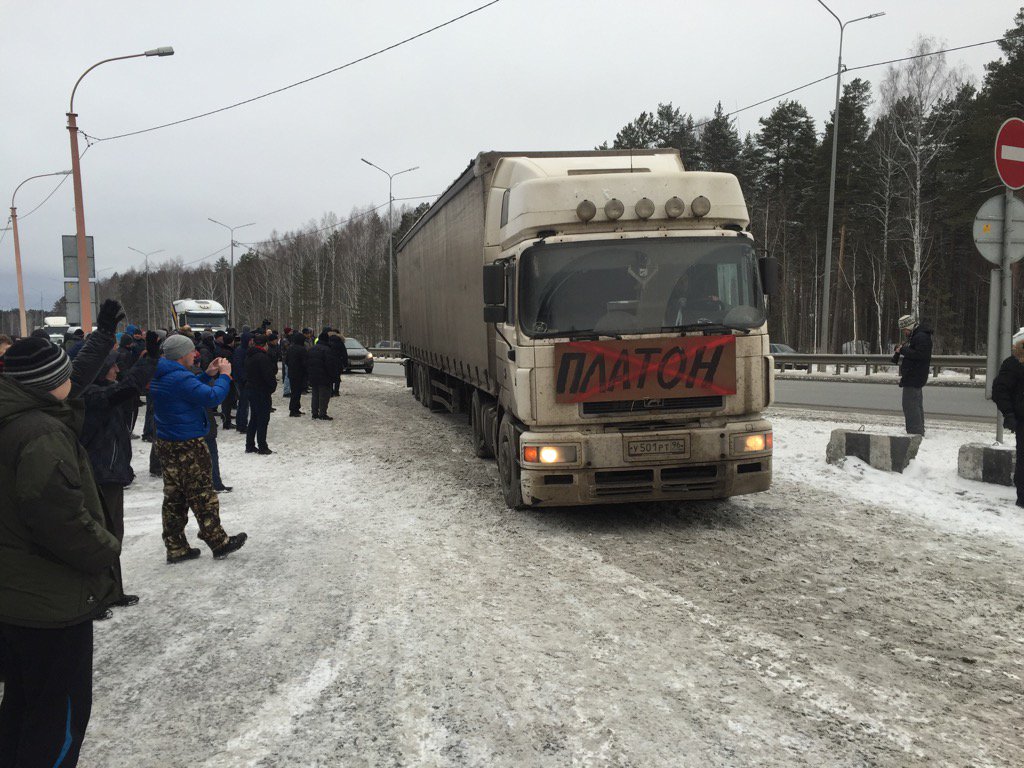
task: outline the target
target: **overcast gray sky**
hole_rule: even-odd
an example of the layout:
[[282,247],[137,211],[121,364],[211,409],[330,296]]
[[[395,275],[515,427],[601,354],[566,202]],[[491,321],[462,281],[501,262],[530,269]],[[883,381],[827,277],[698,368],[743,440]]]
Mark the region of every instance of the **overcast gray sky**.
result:
[[[698,117],[710,115],[720,99],[728,112],[835,71],[839,25],[813,0],[723,0],[689,3],[672,0],[503,0],[485,10],[389,52],[264,100],[175,127],[93,145],[82,159],[86,229],[94,238],[100,276],[143,263],[129,247],[191,262],[228,246],[229,232],[207,221],[257,225],[236,232],[236,239],[251,242],[300,227],[332,210],[344,219],[354,208],[387,202],[387,177],[359,161],[362,156],[391,171],[420,166],[395,180],[395,198],[432,195],[444,190],[479,150],[590,149],[643,111],[668,101]],[[372,3],[248,0],[244,2],[107,0],[93,2],[0,0],[0,191],[5,209],[16,186],[28,176],[71,168],[66,113],[72,87],[83,70],[102,59],[171,44],[175,56],[106,63],[85,77],[74,100],[80,128],[93,137],[109,137],[213,110],[340,66],[478,7],[487,0],[378,0]],[[830,7],[844,20],[884,10],[887,16],[847,26],[843,61],[851,67],[906,55],[920,33],[953,47],[1000,37],[1011,25],[1021,0],[831,0]],[[28,305],[49,308],[62,292],[60,235],[75,233],[71,181],[37,211],[27,216],[53,189],[56,180],[41,179],[22,186],[17,199]],[[0,242],[0,307],[16,307],[13,239],[8,231]],[[821,129],[834,100],[834,79],[792,95],[811,111]],[[996,45],[949,54],[950,65],[962,64],[980,83],[984,63],[998,57]],[[772,102],[736,116],[741,133],[754,130]],[[878,85],[883,67],[856,73]]]

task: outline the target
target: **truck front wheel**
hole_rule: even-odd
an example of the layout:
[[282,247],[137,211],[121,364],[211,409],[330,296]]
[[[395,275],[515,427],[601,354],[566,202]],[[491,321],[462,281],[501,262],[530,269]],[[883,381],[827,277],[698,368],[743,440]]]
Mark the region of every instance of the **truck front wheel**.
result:
[[499,472],[499,477],[503,498],[508,507],[515,510],[526,508],[522,497],[517,435],[510,418],[506,413],[500,424],[498,434],[497,461]]

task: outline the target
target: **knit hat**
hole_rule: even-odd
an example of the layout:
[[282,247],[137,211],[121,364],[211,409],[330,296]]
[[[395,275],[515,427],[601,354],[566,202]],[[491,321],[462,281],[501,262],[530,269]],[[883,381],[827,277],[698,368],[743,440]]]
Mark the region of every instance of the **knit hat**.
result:
[[901,316],[898,320],[898,326],[900,330],[907,329],[912,329],[917,324],[915,319],[911,314]]
[[10,377],[25,386],[49,392],[63,385],[71,377],[71,362],[63,349],[46,339],[35,337],[29,337],[15,342],[4,355],[3,375]]
[[1012,345],[1016,346],[1020,342],[1024,341],[1024,327],[1021,327],[1018,331],[1013,334],[1012,339]]
[[261,347],[266,346],[268,340],[266,334],[255,334],[252,339],[252,344]]
[[126,325],[125,331],[128,335],[133,336],[139,332],[139,327],[132,324]]
[[183,357],[187,354],[194,352],[195,348],[195,343],[191,337],[181,334],[176,334],[166,338],[162,345],[163,356],[173,360],[177,360]]

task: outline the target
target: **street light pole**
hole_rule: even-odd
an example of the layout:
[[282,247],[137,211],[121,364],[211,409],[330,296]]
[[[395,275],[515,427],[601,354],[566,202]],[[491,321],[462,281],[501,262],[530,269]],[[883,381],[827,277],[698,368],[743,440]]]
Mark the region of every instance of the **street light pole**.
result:
[[72,90],[67,118],[67,126],[70,136],[72,167],[76,221],[76,237],[81,309],[81,326],[87,334],[92,326],[91,303],[87,257],[83,196],[78,146],[78,131],[73,103],[76,90],[83,78],[92,70],[104,63],[134,58],[155,56],[159,57],[173,55],[173,48],[168,46],[149,50],[142,53],[104,59],[89,67],[77,80]]
[[394,173],[390,173],[365,158],[361,158],[362,162],[375,168],[389,177],[388,228],[389,256],[388,266],[389,270],[389,288],[388,339],[389,343],[394,342],[394,331],[393,322],[394,318],[393,303],[394,286],[393,273],[393,220],[392,216],[393,196],[393,178],[398,175],[416,170],[418,166],[413,167]]
[[146,314],[147,322],[146,327],[147,331],[152,329],[152,320],[150,306],[150,279],[148,260],[149,256],[155,255],[164,251],[164,249],[160,249],[149,253],[145,253],[138,249],[128,246],[128,249],[139,254],[144,256],[145,260],[146,301]]
[[10,211],[14,243],[16,273],[19,307],[20,336],[24,337],[28,336],[26,308],[24,294],[24,287],[21,261],[20,246],[15,199],[18,191],[24,184],[31,180],[46,177],[71,175],[71,171],[56,172],[32,176],[24,180],[16,187],[12,196]]
[[255,222],[235,226],[231,227],[209,217],[208,220],[229,230],[231,239],[230,244],[230,259],[229,302],[230,324],[236,323],[235,312],[234,268],[234,251],[235,241],[233,235],[235,229],[237,229],[255,225]]
[[844,22],[821,0],[816,1],[838,22],[840,30],[839,49],[836,80],[836,92],[833,119],[833,134],[827,227],[822,311],[818,351],[821,355],[829,352],[828,329],[830,314],[830,284],[834,217],[835,183],[837,160],[840,97],[841,93],[842,57],[843,36],[846,26],[856,22],[884,16],[885,12],[878,12]]

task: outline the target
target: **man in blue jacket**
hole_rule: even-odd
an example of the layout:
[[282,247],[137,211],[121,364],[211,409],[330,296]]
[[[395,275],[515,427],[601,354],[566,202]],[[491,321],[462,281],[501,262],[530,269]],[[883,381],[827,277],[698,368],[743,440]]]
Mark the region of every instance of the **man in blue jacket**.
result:
[[211,457],[204,438],[208,430],[207,409],[217,407],[225,398],[231,385],[231,364],[222,358],[216,358],[203,373],[193,374],[190,370],[196,356],[195,344],[190,337],[178,334],[167,338],[163,344],[163,354],[150,385],[150,394],[153,398],[157,440],[155,446],[163,466],[164,496],[162,511],[163,535],[169,564],[199,558],[201,550],[189,546],[185,533],[189,507],[193,511],[200,529],[199,537],[210,547],[215,558],[221,558],[241,548],[248,537],[243,532],[229,537],[221,526],[218,497],[213,487]]

